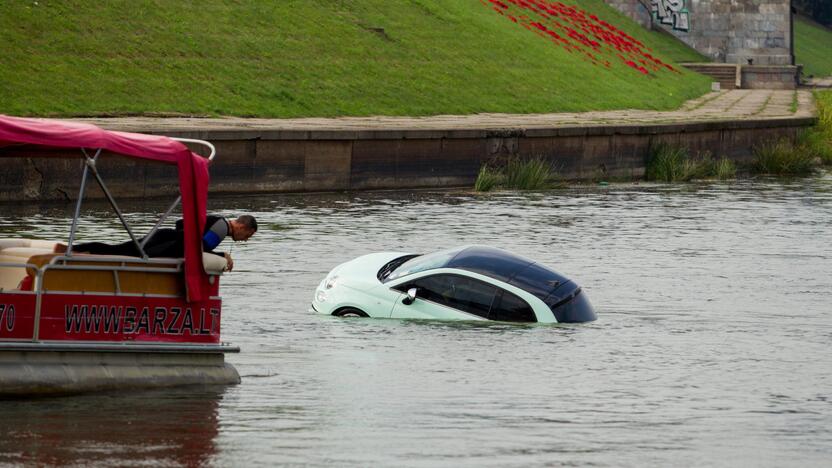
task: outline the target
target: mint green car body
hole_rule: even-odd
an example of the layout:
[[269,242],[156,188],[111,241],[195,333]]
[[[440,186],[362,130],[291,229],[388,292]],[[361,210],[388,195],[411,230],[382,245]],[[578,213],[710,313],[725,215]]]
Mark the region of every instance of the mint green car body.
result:
[[[399,276],[391,275],[391,279],[383,282],[379,277],[380,270],[391,261],[409,255],[403,252],[386,252],[365,255],[335,267],[318,285],[312,304],[313,309],[320,314],[333,315],[354,315],[381,318],[453,320],[467,320],[482,321],[488,318],[414,295],[408,299],[408,285],[421,279],[431,281],[431,276],[442,275],[436,278],[463,277],[498,288],[495,297],[514,296],[520,299],[533,311],[534,317],[529,320],[512,320],[545,323],[559,323],[551,304],[547,304],[539,297],[521,288],[490,276],[459,268],[445,268],[440,261],[437,268],[428,267],[420,271],[405,272]],[[441,256],[443,252],[457,253],[466,247],[431,254]],[[572,298],[580,294],[580,288],[576,288]],[[591,320],[595,319],[593,311]]]

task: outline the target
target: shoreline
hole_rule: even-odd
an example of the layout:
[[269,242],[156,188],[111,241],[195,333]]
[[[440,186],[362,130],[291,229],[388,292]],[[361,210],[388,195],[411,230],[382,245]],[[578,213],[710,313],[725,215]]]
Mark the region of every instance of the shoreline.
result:
[[[817,123],[811,91],[736,90],[711,93],[685,104],[680,110],[670,112],[630,111],[524,115],[484,114],[468,116],[340,118],[336,119],[251,119],[149,118],[73,119],[110,129],[208,140],[217,147],[218,155],[211,167],[211,194],[236,194],[456,188],[472,186],[483,163],[514,157],[540,157],[551,162],[565,181],[643,180],[647,154],[651,146],[662,143],[686,147],[693,154],[708,152],[715,157],[726,157],[740,164],[751,160],[753,147],[764,141],[783,138],[794,141],[800,131]],[[51,200],[73,200],[77,195],[82,163],[79,158],[28,159],[23,151],[7,148],[21,158],[6,159],[0,201]],[[177,194],[176,170],[115,157],[103,159],[100,169],[115,197],[145,197]],[[87,194],[93,199],[104,196],[96,187]]]

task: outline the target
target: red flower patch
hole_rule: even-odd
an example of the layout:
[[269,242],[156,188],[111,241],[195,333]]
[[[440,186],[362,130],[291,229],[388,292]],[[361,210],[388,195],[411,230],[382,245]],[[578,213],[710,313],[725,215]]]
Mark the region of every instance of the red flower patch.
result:
[[604,56],[616,56],[629,67],[645,75],[665,69],[679,73],[675,68],[652,55],[643,43],[611,24],[579,8],[565,4],[559,1],[535,0],[480,0],[482,4],[491,8],[501,15],[559,46],[571,53],[575,51],[586,57],[594,64],[611,68],[612,64]]

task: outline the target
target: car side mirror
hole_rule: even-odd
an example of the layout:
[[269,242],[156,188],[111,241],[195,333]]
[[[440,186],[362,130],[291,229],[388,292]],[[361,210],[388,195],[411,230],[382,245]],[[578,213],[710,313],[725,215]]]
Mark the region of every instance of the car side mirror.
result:
[[417,288],[409,288],[406,294],[407,294],[405,298],[403,298],[402,303],[406,305],[408,305],[412,304],[415,300],[417,296],[417,292],[418,292]]

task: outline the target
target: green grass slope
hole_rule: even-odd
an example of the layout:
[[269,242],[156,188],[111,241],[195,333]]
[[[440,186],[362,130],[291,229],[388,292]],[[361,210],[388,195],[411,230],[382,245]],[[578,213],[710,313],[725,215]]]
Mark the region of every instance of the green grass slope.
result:
[[699,63],[712,62],[711,59],[688,46],[683,42],[668,32],[662,31],[645,31],[641,34],[645,34],[650,47],[654,49],[657,53],[668,58],[673,61],[679,63],[691,62],[692,63]]
[[[667,70],[641,74],[607,51],[610,67],[600,66],[501,16],[486,0],[285,0],[266,2],[223,0],[115,0],[11,1],[2,2],[0,25],[0,114],[43,116],[111,115],[156,113],[274,117],[466,114],[487,112],[534,113],[632,108],[671,109],[707,91],[710,80],[677,67],[675,73]],[[672,64],[673,57],[686,61],[689,52],[663,34],[647,32],[599,0],[564,1],[583,8],[641,40],[657,58]]]
[[801,17],[795,17],[794,28],[795,53],[797,63],[804,65],[804,74],[819,77],[825,77],[832,76],[832,30],[828,29],[823,26]]

